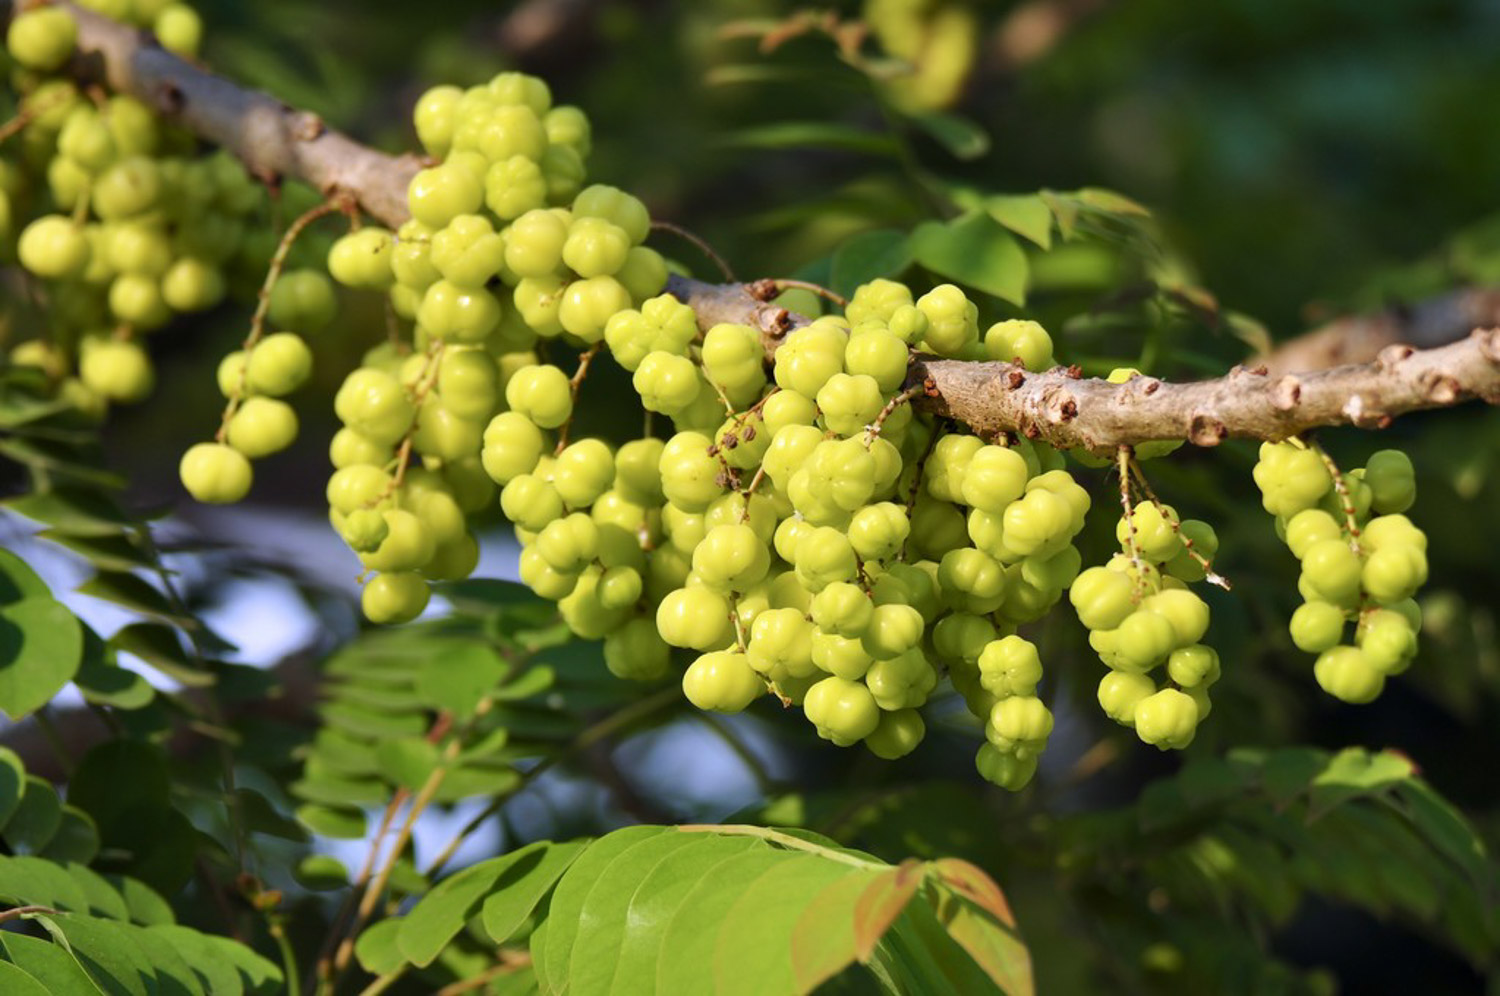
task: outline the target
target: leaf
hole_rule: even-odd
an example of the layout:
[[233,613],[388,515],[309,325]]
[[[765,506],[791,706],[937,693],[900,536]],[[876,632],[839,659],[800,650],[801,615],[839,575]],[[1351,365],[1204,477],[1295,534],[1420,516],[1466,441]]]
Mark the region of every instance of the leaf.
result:
[[92,818],[81,810],[71,805],[65,805],[62,809],[60,823],[55,833],[40,853],[45,858],[56,861],[73,861],[86,864],[94,859],[100,851],[100,838],[98,830]]
[[98,996],[102,991],[89,977],[77,960],[64,946],[10,931],[0,932],[0,941],[7,959],[44,985],[47,992],[55,996]]
[[793,982],[798,992],[811,992],[856,961],[858,954],[855,941],[853,907],[870,883],[869,876],[851,873],[824,888],[803,910],[792,926],[789,950]]
[[551,844],[543,850],[541,858],[537,862],[516,863],[506,870],[484,902],[481,913],[484,928],[495,944],[503,944],[517,932],[552,890],[556,882],[588,844],[587,840]]
[[497,701],[517,701],[532,698],[552,688],[556,681],[556,675],[552,668],[545,665],[538,665],[527,669],[510,681],[489,692],[491,698]]
[[62,865],[66,873],[85,894],[87,904],[81,911],[97,916],[124,921],[130,920],[130,910],[123,897],[108,880],[82,863],[68,862]]
[[397,943],[397,937],[403,924],[403,919],[392,917],[378,922],[365,928],[360,934],[355,944],[355,955],[361,966],[372,975],[379,976],[389,974],[407,961]]
[[1147,208],[1132,199],[1113,191],[1102,188],[1086,187],[1075,191],[1072,196],[1080,203],[1096,210],[1111,214],[1144,217],[1149,217],[1151,213]]
[[598,874],[620,854],[644,838],[663,833],[665,828],[654,826],[633,826],[612,832],[592,842],[577,856],[557,882],[548,907],[546,943],[540,949],[533,943],[532,954],[543,990],[564,987],[578,925],[579,912]]
[[149,933],[164,940],[175,948],[195,973],[201,977],[204,991],[212,996],[237,996],[245,991],[240,972],[203,933],[173,924],[149,927]]
[[88,895],[83,886],[56,863],[39,857],[9,856],[0,859],[0,897],[13,905],[40,905],[72,912],[87,912],[89,905]]
[[184,650],[177,631],[160,623],[140,622],[125,626],[108,641],[118,651],[131,653],[156,670],[189,687],[206,687],[214,684],[215,678],[212,673],[202,669],[192,662]]
[[687,846],[666,856],[644,876],[632,895],[625,916],[626,929],[620,943],[613,992],[631,993],[633,980],[655,980],[664,932],[680,903],[699,882],[713,877],[720,865],[747,851],[766,849],[761,841],[751,838],[705,834],[688,840]]
[[911,120],[941,144],[959,160],[968,161],[984,156],[991,147],[990,136],[982,127],[966,118],[955,114],[940,112],[932,112],[910,116]]
[[1079,210],[1076,202],[1065,196],[1049,190],[1041,190],[1038,195],[1051,211],[1057,223],[1061,234],[1064,240],[1069,240],[1073,237],[1076,227]]
[[1461,813],[1424,782],[1410,779],[1396,787],[1395,798],[1418,832],[1463,869],[1473,882],[1483,882],[1489,873],[1485,844]]
[[51,593],[48,587],[35,572],[17,555],[6,549],[0,549],[0,605],[7,605],[28,597],[49,597]]
[[0,827],[4,826],[12,814],[20,804],[25,787],[26,773],[23,762],[17,754],[9,748],[0,746]]
[[56,792],[50,783],[34,775],[28,775],[21,800],[4,827],[3,836],[11,851],[23,854],[34,854],[44,848],[61,823],[61,803]]
[[995,881],[981,869],[969,862],[954,858],[943,858],[932,862],[930,866],[942,885],[971,902],[992,916],[1000,924],[1012,930],[1016,929],[1016,920],[1002,891]]
[[396,785],[414,790],[421,788],[441,763],[440,753],[436,745],[424,738],[418,737],[410,737],[380,742],[375,749],[375,755],[384,778]]
[[113,653],[91,628],[83,625],[84,649],[80,666],[73,680],[86,701],[94,705],[105,705],[124,710],[133,710],[145,707],[155,699],[156,690],[140,673],[119,666]]
[[993,219],[1012,231],[1026,238],[1043,249],[1051,249],[1053,214],[1046,202],[1037,194],[1026,195],[995,195],[985,199],[984,208]]
[[12,511],[48,526],[59,533],[72,536],[91,537],[117,536],[129,531],[135,524],[115,503],[97,492],[81,491],[62,488],[44,492],[34,492],[10,499],[0,504]]
[[1013,236],[987,214],[969,213],[949,222],[926,221],[911,233],[910,241],[912,254],[916,261],[938,275],[990,294],[1019,306],[1025,303],[1028,267],[1025,255]]
[[855,903],[853,928],[856,955],[860,961],[868,961],[878,943],[904,911],[922,883],[922,874],[914,874],[909,866],[903,865],[882,873],[869,883]]
[[[68,789],[70,803],[83,809],[92,815],[105,839],[109,840],[126,825],[141,820],[143,813],[164,809],[169,805],[170,779],[163,750],[155,745],[139,741],[115,740],[96,746],[85,755],[71,777]],[[121,791],[122,786],[129,786],[129,792]]]
[[103,571],[77,587],[77,592],[102,599],[139,613],[165,619],[185,628],[197,628],[198,624],[193,620],[175,614],[170,604],[162,593],[142,579],[132,574],[107,571]]
[[786,853],[768,847],[748,851],[716,866],[712,877],[700,879],[681,901],[662,934],[656,974],[656,991],[664,993],[687,993],[701,990],[705,972],[711,964],[719,925],[744,889],[763,874],[789,859]]
[[966,896],[939,887],[939,896],[934,913],[952,937],[1005,993],[1026,996],[1035,992],[1030,956],[1012,921],[996,918],[990,910],[974,903]]
[[298,883],[312,891],[331,891],[345,888],[350,882],[347,866],[337,858],[330,855],[313,854],[301,859],[293,873]]
[[41,982],[17,966],[4,962],[0,962],[0,991],[10,996],[53,996],[52,991]]
[[894,277],[908,268],[912,260],[907,234],[902,230],[883,228],[861,232],[845,240],[833,254],[831,264],[831,289],[844,296],[851,296],[858,287],[878,278]]
[[83,652],[83,633],[78,620],[65,606],[49,597],[32,596],[0,607],[0,707],[13,721],[26,716],[45,705],[70,681],[79,668]]
[[203,940],[215,957],[234,967],[239,973],[245,985],[246,991],[257,996],[269,996],[283,992],[284,979],[281,969],[246,946],[231,939],[208,934],[200,934]]
[[779,150],[809,148],[825,148],[883,157],[895,157],[899,152],[900,145],[892,136],[833,122],[797,122],[793,121],[743,128],[732,132],[723,139],[723,144],[732,148],[765,149]]
[[659,865],[693,844],[693,839],[681,834],[664,833],[643,838],[619,854],[597,874],[578,912],[567,977],[568,990],[577,996],[608,993],[617,980],[627,986],[630,980],[620,976],[617,958],[600,956],[613,954],[620,947],[627,929],[626,911],[632,897],[643,880]]
[[100,921],[89,917],[66,914],[54,917],[44,916],[35,919],[56,941],[64,941],[87,973],[106,992],[131,996],[154,996],[158,991],[150,964],[141,950],[120,929],[109,929],[107,921]]
[[361,810],[341,807],[332,807],[314,804],[299,806],[295,811],[296,818],[313,833],[336,839],[361,840],[366,836],[367,826],[365,814]]
[[431,663],[419,673],[416,683],[417,694],[424,703],[437,710],[449,710],[458,719],[467,719],[473,716],[478,704],[499,682],[507,670],[506,663],[494,649],[476,641],[445,641]]
[[1274,342],[1268,328],[1261,322],[1240,312],[1224,311],[1222,316],[1229,330],[1235,337],[1248,346],[1254,355],[1260,356],[1270,353],[1274,347]]
[[404,919],[396,941],[407,959],[420,967],[428,966],[473,916],[478,915],[486,899],[510,873],[522,877],[544,862],[550,842],[541,841],[528,845],[504,856],[479,863],[452,876],[437,885],[415,905]]
[[96,536],[73,535],[58,529],[45,529],[36,534],[82,557],[98,569],[108,571],[129,571],[137,569],[153,569],[154,561],[131,539],[124,535]]
[[[741,892],[718,926],[711,964],[718,994],[798,993],[798,989],[789,957],[766,958],[766,952],[789,951],[800,916],[823,891],[847,877],[868,882],[880,872],[848,866],[811,854],[790,856],[752,882]],[[847,908],[831,914],[835,921],[852,922],[852,900]],[[820,932],[819,925],[807,925]]]
[[1265,757],[1262,766],[1261,781],[1264,789],[1278,808],[1284,807],[1305,791],[1328,762],[1328,755],[1324,752],[1309,748],[1289,748],[1274,751]]
[[171,907],[161,896],[144,883],[131,877],[111,875],[107,879],[119,893],[129,909],[129,917],[132,922],[145,926],[173,925],[175,921]]
[[1336,806],[1362,796],[1373,795],[1414,777],[1415,767],[1408,758],[1390,751],[1383,751],[1374,755],[1360,748],[1347,748],[1334,756],[1323,770],[1312,780],[1309,818],[1314,819]]
[[998,986],[981,967],[946,929],[929,903],[924,901],[909,904],[886,938],[924,988],[941,992],[972,994],[1000,991]]

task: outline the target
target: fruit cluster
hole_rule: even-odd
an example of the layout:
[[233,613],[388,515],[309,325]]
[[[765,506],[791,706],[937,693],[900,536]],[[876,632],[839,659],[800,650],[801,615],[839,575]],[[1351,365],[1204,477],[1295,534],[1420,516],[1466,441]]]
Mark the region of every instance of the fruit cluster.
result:
[[[1218,653],[1201,642],[1209,627],[1209,607],[1187,584],[1207,578],[1207,565],[1218,544],[1213,528],[1201,520],[1180,520],[1174,508],[1144,499],[1118,521],[1116,533],[1122,549],[1105,564],[1080,573],[1069,594],[1080,621],[1090,632],[1089,643],[1110,670],[1098,684],[1097,699],[1106,716],[1134,729],[1142,741],[1162,749],[1187,747],[1211,707],[1207,690],[1221,676]],[[1128,487],[1129,462],[1122,469],[1122,486]],[[1161,668],[1164,681],[1152,676]]]
[[[1297,588],[1305,600],[1291,617],[1289,628],[1293,642],[1304,651],[1318,655],[1313,672],[1318,683],[1327,693],[1349,703],[1367,703],[1380,695],[1387,677],[1405,670],[1415,656],[1422,614],[1413,596],[1427,578],[1426,535],[1403,514],[1416,498],[1415,474],[1409,458],[1398,450],[1383,450],[1372,455],[1365,466],[1342,475],[1319,449],[1294,441],[1263,445],[1253,473],[1267,511],[1276,516],[1276,530],[1302,565]],[[1348,624],[1354,623],[1354,642],[1344,643]]]
[[[224,153],[199,154],[196,141],[188,132],[166,125],[145,104],[129,96],[88,94],[68,79],[53,76],[73,55],[78,30],[71,14],[61,7],[41,6],[16,14],[6,34],[7,53],[17,66],[17,88],[22,94],[14,120],[19,127],[17,159],[0,161],[0,238],[15,238],[15,257],[34,278],[47,314],[47,336],[24,340],[11,351],[12,363],[41,368],[57,381],[60,394],[83,411],[100,414],[109,402],[139,402],[154,389],[153,365],[139,337],[166,325],[175,313],[201,311],[216,305],[226,294],[226,271],[244,263],[263,267],[246,240],[247,219],[265,203],[265,194],[236,159]],[[84,4],[113,17],[156,28],[161,44],[191,56],[202,32],[197,14],[184,4],[128,0]]]

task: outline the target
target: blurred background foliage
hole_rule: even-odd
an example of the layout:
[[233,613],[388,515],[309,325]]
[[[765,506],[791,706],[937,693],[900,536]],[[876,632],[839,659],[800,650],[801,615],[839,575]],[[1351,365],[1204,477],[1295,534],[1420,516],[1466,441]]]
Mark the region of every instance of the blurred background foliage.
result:
[[[987,197],[1107,187],[1131,198],[1082,215],[1079,237],[1068,241],[1021,205],[1007,223],[1030,264],[1027,303],[987,298],[991,315],[1040,317],[1054,330],[1060,358],[1097,372],[1127,362],[1166,376],[1204,376],[1243,359],[1261,328],[1284,339],[1332,316],[1410,304],[1446,290],[1500,280],[1500,130],[1494,127],[1500,7],[1488,0],[1220,0],[1024,0],[1020,3],[883,0],[801,8],[756,0],[547,0],[402,3],[203,0],[209,64],[394,152],[414,146],[408,107],[427,85],[478,82],[507,67],[540,74],[595,124],[591,175],[642,195],[655,216],[697,232],[744,278],[798,276],[838,284],[836,253],[853,236],[952,218]],[[1152,754],[1093,715],[1095,665],[1073,620],[1049,617],[1039,635],[1059,708],[1059,729],[1037,792],[1011,800],[973,790],[970,730],[939,728],[917,754],[894,765],[820,747],[804,725],[763,713],[737,727],[761,756],[754,813],[776,823],[808,823],[888,858],[954,852],[983,862],[1011,893],[1038,961],[1043,992],[1090,991],[1106,978],[1121,991],[1325,991],[1477,992],[1496,948],[1457,935],[1441,917],[1359,893],[1384,859],[1361,857],[1323,882],[1289,865],[1302,846],[1353,855],[1372,829],[1358,820],[1323,828],[1328,841],[1275,841],[1253,806],[1198,819],[1191,806],[1155,827],[1148,821],[1180,759]],[[1294,565],[1277,543],[1250,482],[1251,446],[1183,454],[1153,471],[1162,498],[1218,527],[1234,594],[1209,593],[1227,671],[1215,712],[1188,756],[1205,762],[1236,746],[1397,747],[1496,844],[1500,842],[1500,651],[1496,644],[1495,550],[1500,540],[1500,418],[1473,407],[1404,419],[1384,434],[1327,433],[1329,447],[1352,467],[1378,446],[1402,445],[1414,458],[1424,490],[1412,514],[1433,540],[1422,658],[1376,705],[1349,709],[1320,695],[1283,625],[1296,601]],[[226,310],[158,338],[162,402],[118,413],[106,441],[111,463],[131,470],[134,499],[149,506],[176,500],[176,457],[218,417],[212,365],[243,336],[243,314]],[[305,430],[296,448],[268,462],[248,516],[187,515],[212,536],[256,542],[320,515],[331,413],[300,400]],[[379,305],[349,299],[350,321],[321,346],[314,398],[327,396],[386,325]],[[671,816],[691,812],[652,766],[669,763],[636,743],[634,803]],[[1229,886],[1171,905],[1161,885],[1193,870]],[[717,271],[695,247],[659,233],[656,243],[704,279]],[[1080,542],[1087,563],[1103,559],[1114,528],[1102,514]],[[575,831],[626,818],[619,808],[557,818]],[[1480,930],[1495,929],[1494,895],[1481,889]],[[1284,883],[1293,897],[1259,895],[1256,880]],[[1069,959],[1081,923],[1093,958]],[[320,254],[316,238],[298,246],[304,263]],[[200,598],[214,598],[210,574],[196,579]]]

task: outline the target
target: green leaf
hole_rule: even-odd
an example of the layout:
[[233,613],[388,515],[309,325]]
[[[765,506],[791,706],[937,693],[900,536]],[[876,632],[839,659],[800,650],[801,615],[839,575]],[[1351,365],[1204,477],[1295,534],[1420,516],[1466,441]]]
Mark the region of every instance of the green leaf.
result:
[[77,959],[63,946],[15,932],[0,932],[0,941],[7,959],[44,985],[51,996],[98,996],[102,991],[89,977]]
[[578,912],[574,938],[568,963],[567,985],[570,992],[582,996],[608,993],[616,980],[628,986],[630,979],[619,974],[618,960],[614,955],[622,942],[628,926],[626,914],[631,899],[644,879],[661,863],[693,845],[692,837],[681,834],[666,833],[643,838],[615,856],[609,864],[597,872]]
[[51,593],[48,587],[34,571],[18,556],[8,550],[0,549],[0,605],[6,605],[30,597],[49,597]]
[[61,802],[52,785],[39,777],[28,774],[20,803],[12,813],[3,830],[3,837],[12,851],[23,854],[34,854],[42,850],[61,824]]
[[150,927],[148,932],[172,945],[202,981],[202,990],[213,996],[237,996],[245,991],[240,971],[200,932],[173,924]]
[[86,912],[89,908],[88,894],[82,885],[58,864],[39,857],[11,856],[0,858],[0,897],[12,905],[39,905],[71,912]]
[[379,742],[375,749],[375,755],[384,778],[396,785],[413,790],[421,788],[441,763],[440,753],[436,745],[424,738],[417,736]]
[[423,897],[403,920],[397,943],[406,958],[421,967],[431,964],[446,946],[481,909],[486,899],[508,881],[524,881],[527,875],[545,864],[550,842],[541,841],[528,845],[504,856],[479,863],[444,880]]
[[630,992],[629,979],[655,983],[665,930],[681,902],[698,883],[714,876],[720,865],[748,851],[766,850],[763,842],[753,838],[705,834],[687,837],[687,846],[665,856],[644,876],[631,896],[625,916],[626,929],[618,950],[615,992]]
[[71,447],[35,438],[25,439],[13,436],[8,438],[0,438],[0,453],[20,463],[46,471],[50,475],[65,476],[83,483],[105,488],[122,489],[126,483],[123,478],[80,459],[76,450]]
[[342,861],[330,855],[312,854],[302,859],[294,870],[294,876],[300,884],[312,891],[330,891],[342,889],[348,886],[350,880],[348,870]]
[[[812,854],[790,856],[746,886],[719,923],[710,964],[719,994],[799,993],[790,958],[766,958],[764,953],[789,951],[801,916],[821,894],[845,878],[870,882],[880,872],[848,866]],[[853,902],[844,908],[833,912],[829,918],[841,926],[853,921]],[[822,923],[812,928],[821,933]]]
[[1345,802],[1384,791],[1415,776],[1415,768],[1406,756],[1389,751],[1372,754],[1360,748],[1349,748],[1337,753],[1312,781],[1310,797],[1310,818],[1314,818]]
[[481,911],[483,927],[495,944],[502,944],[516,933],[552,890],[556,882],[588,845],[589,841],[572,841],[563,843],[552,843],[543,851],[539,861],[513,864],[496,883],[496,887],[485,900]]
[[1087,187],[1075,191],[1072,196],[1080,203],[1096,210],[1111,214],[1144,217],[1149,217],[1151,212],[1145,207],[1132,199],[1113,191],[1102,188]]
[[425,734],[428,724],[425,717],[419,712],[384,713],[376,710],[335,702],[323,706],[320,711],[325,721],[334,727],[356,736],[376,739]]
[[1047,190],[1042,190],[1037,195],[1050,209],[1058,225],[1059,230],[1065,241],[1071,239],[1075,233],[1079,211],[1077,203],[1069,197]]
[[1461,813],[1424,782],[1410,779],[1396,787],[1395,798],[1418,832],[1463,869],[1473,882],[1484,882],[1491,873],[1484,843]]
[[189,687],[206,687],[215,683],[214,675],[194,664],[185,651],[177,630],[159,623],[141,622],[125,626],[108,641],[118,651],[131,653],[156,670]]
[[770,149],[774,150],[812,148],[824,148],[892,158],[899,154],[900,144],[892,136],[838,123],[837,122],[785,122],[739,129],[725,137],[722,143],[731,148]]
[[156,564],[131,538],[123,535],[101,536],[88,536],[74,535],[58,529],[41,530],[37,535],[67,549],[89,561],[96,568],[106,571],[129,571],[137,569],[152,569]]
[[175,921],[172,908],[161,896],[144,883],[131,877],[110,875],[107,879],[119,893],[129,909],[129,917],[132,922],[145,926],[173,925]]
[[69,949],[92,979],[108,993],[129,996],[154,996],[158,991],[155,975],[145,955],[122,930],[120,925],[84,916],[67,914],[54,917],[39,917],[35,920],[57,941],[67,943]]
[[74,806],[66,805],[62,808],[60,824],[54,835],[41,852],[41,856],[56,861],[74,861],[87,864],[98,855],[100,848],[100,836],[96,825],[90,816]]
[[510,681],[493,690],[490,694],[491,698],[497,701],[518,701],[532,698],[552,688],[556,682],[556,675],[552,668],[546,665],[537,665],[527,669]]
[[467,719],[472,717],[478,704],[503,678],[507,669],[506,661],[492,648],[476,641],[445,641],[431,663],[418,674],[416,690],[422,701],[434,709],[451,711],[456,719]]
[[993,219],[1010,230],[1026,238],[1043,249],[1050,249],[1052,242],[1053,213],[1046,203],[1038,194],[1024,195],[995,195],[985,199],[984,208]]
[[32,596],[0,607],[0,709],[13,720],[26,716],[45,705],[70,681],[79,668],[83,653],[83,632],[77,619],[65,606],[49,597]]
[[68,875],[86,894],[86,906],[79,912],[87,912],[95,916],[126,921],[130,920],[130,910],[122,895],[108,880],[82,863],[68,861],[63,867]]
[[[107,842],[129,824],[140,821],[145,813],[164,809],[169,806],[170,779],[164,751],[158,746],[140,741],[116,740],[97,745],[85,755],[71,777],[68,790],[70,803],[90,812]],[[130,786],[130,792],[121,792],[121,786]]]
[[10,499],[0,504],[16,513],[49,526],[58,533],[71,536],[90,537],[118,536],[131,530],[134,523],[115,503],[98,492],[56,489],[48,492],[34,492]]
[[84,649],[79,669],[72,679],[86,701],[95,705],[105,705],[124,710],[133,710],[145,707],[153,701],[157,692],[146,679],[138,673],[118,665],[114,653],[90,627],[83,625]]
[[0,827],[3,827],[19,805],[25,790],[26,772],[21,758],[11,749],[0,746]]
[[381,976],[392,972],[407,961],[398,945],[397,937],[405,920],[398,917],[391,917],[367,927],[360,933],[355,945],[355,955],[361,966],[372,975]]
[[10,996],[55,996],[55,993],[36,978],[14,965],[6,962],[0,962],[0,991]]
[[165,619],[185,628],[196,628],[198,624],[193,620],[175,614],[170,604],[162,593],[142,579],[132,574],[106,571],[102,571],[76,588],[77,592],[104,600],[139,613]]
[[296,818],[313,833],[336,839],[361,840],[366,836],[367,826],[365,814],[361,810],[343,807],[332,807],[314,804],[298,806],[295,812]]
[[712,878],[701,878],[680,902],[662,934],[656,977],[656,991],[666,993],[701,991],[704,974],[711,962],[716,947],[718,927],[744,889],[766,872],[788,860],[787,853],[769,848],[759,848],[739,855],[716,866]]
[[612,832],[592,842],[575,858],[556,884],[548,908],[545,944],[540,947],[532,944],[532,955],[544,991],[565,986],[578,925],[579,913],[596,878],[616,857],[641,840],[664,832],[664,828],[655,826],[634,826]]
[[989,150],[991,145],[990,135],[981,127],[963,116],[941,112],[932,112],[910,116],[911,120],[941,144],[959,160],[968,161],[984,156]]
[[[1264,789],[1278,808],[1285,807],[1306,790],[1328,762],[1328,755],[1324,752],[1309,748],[1289,748],[1274,751],[1264,757],[1261,770],[1261,781]],[[1243,752],[1230,757],[1244,757]]]
[[167,996],[183,996],[205,992],[200,983],[200,978],[175,944],[162,934],[156,931],[129,924],[112,924],[105,921],[97,921],[107,928],[117,928],[142,954],[154,977],[157,992]]
[[844,296],[851,296],[859,286],[876,279],[894,277],[908,268],[913,263],[908,237],[904,231],[886,228],[861,232],[845,240],[834,253],[831,262],[831,289]]
[[1025,305],[1028,267],[1025,255],[1013,236],[987,214],[969,213],[949,222],[926,222],[913,231],[910,239],[912,253],[917,262],[940,276],[993,295],[1016,305]]
[[263,996],[282,993],[284,978],[280,968],[245,945],[224,937],[202,934],[203,942],[208,945],[213,956],[222,961],[233,966],[240,974],[247,993]]

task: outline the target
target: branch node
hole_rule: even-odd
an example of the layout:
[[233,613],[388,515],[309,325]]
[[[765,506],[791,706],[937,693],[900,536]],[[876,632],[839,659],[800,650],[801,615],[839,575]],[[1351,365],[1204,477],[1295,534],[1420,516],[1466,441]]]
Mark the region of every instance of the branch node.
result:
[[1392,344],[1382,349],[1377,356],[1377,363],[1384,369],[1390,369],[1413,354],[1415,350],[1411,346],[1404,344]]
[[1286,375],[1279,380],[1274,388],[1272,398],[1273,407],[1279,411],[1285,412],[1290,411],[1299,403],[1301,395],[1301,383],[1297,377],[1292,375]]
[[1500,364],[1500,327],[1486,330],[1476,329],[1472,334],[1479,339],[1479,347],[1481,352],[1491,363]]
[[1155,394],[1162,387],[1162,383],[1159,379],[1152,377],[1147,378],[1142,378],[1142,393],[1147,396]]
[[307,142],[313,141],[326,132],[326,125],[320,116],[312,112],[302,112],[298,118],[293,133],[295,138],[300,141]]
[[1023,372],[1018,368],[1013,368],[1006,374],[1006,385],[1008,389],[1015,390],[1021,387],[1025,383],[1026,378]]
[[1072,364],[1065,369],[1064,373],[1067,378],[1076,380],[1082,378],[1082,368],[1077,364]]
[[1189,440],[1195,445],[1203,447],[1211,447],[1219,445],[1228,435],[1227,427],[1218,419],[1204,414],[1199,414],[1194,416],[1189,428]]
[[1452,377],[1441,373],[1431,372],[1421,380],[1429,399],[1438,404],[1443,405],[1453,404],[1459,397],[1462,389],[1458,381]]

